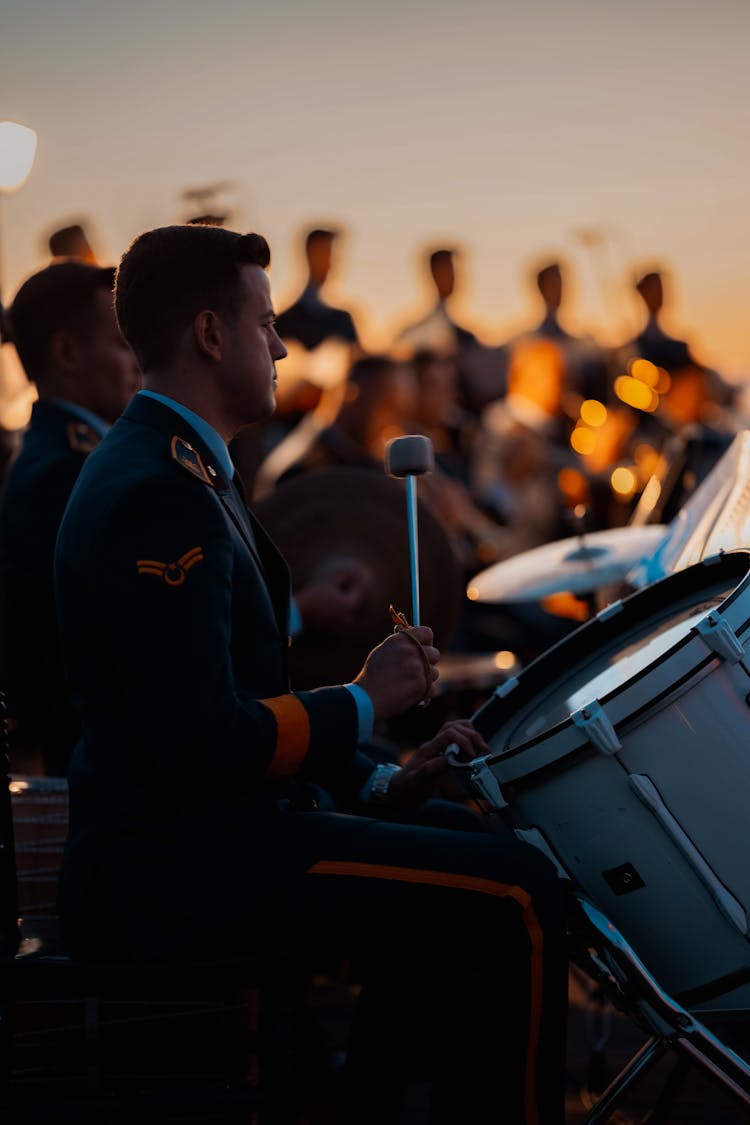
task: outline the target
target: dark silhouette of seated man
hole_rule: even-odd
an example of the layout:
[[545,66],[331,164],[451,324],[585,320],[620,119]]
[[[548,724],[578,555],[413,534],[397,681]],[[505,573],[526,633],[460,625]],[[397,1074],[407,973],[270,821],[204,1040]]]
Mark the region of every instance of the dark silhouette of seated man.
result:
[[19,454],[8,471],[0,509],[0,562],[3,676],[11,710],[13,767],[22,771],[62,776],[78,734],[78,721],[68,703],[59,653],[53,585],[54,544],[65,506],[84,462],[139,387],[140,375],[136,362],[116,323],[113,307],[114,269],[70,261],[51,265],[31,277],[21,286],[8,313],[11,334],[23,368],[39,392]]
[[679,374],[688,369],[695,369],[703,372],[708,400],[720,406],[731,406],[734,399],[734,390],[718,372],[704,364],[695,354],[687,340],[676,338],[668,334],[662,326],[661,317],[665,301],[665,287],[664,274],[659,270],[652,270],[643,274],[635,283],[634,287],[646,308],[647,318],[644,328],[626,347],[626,358],[643,358],[664,369],[671,376]]
[[351,313],[346,310],[328,305],[322,298],[321,291],[327,280],[332,266],[333,245],[340,232],[336,230],[315,228],[307,233],[305,240],[305,252],[308,270],[308,280],[302,293],[294,303],[279,314],[276,325],[279,336],[284,340],[295,340],[310,352],[330,338],[340,339],[353,345],[359,346],[359,336]]
[[489,348],[484,346],[472,330],[456,321],[450,308],[457,289],[456,259],[460,256],[457,248],[440,247],[430,252],[426,259],[430,281],[436,296],[435,304],[428,314],[400,329],[393,342],[393,353],[411,361],[419,352],[431,352],[437,355],[450,358],[456,362],[458,375],[458,394],[462,408],[477,416],[486,402],[500,396],[504,392],[507,357],[504,347]]
[[671,374],[696,363],[686,340],[677,339],[667,334],[660,323],[660,317],[664,302],[664,288],[661,272],[651,271],[644,274],[635,284],[635,288],[642,300],[647,312],[647,320],[645,326],[632,343],[637,355],[663,368]]
[[[332,268],[334,244],[341,234],[337,229],[314,228],[306,234],[304,245],[308,276],[304,289],[296,301],[279,314],[275,325],[288,350],[289,360],[278,389],[278,407],[273,419],[268,419],[259,427],[247,428],[234,439],[232,452],[240,466],[250,494],[254,492],[255,478],[269,453],[313,413],[325,396],[326,378],[321,383],[319,367],[325,373],[343,366],[344,372],[363,351],[351,312],[327,304],[321,295]],[[266,482],[261,478],[258,487],[265,488]]]
[[604,401],[608,395],[609,373],[603,354],[592,339],[571,334],[560,322],[560,311],[564,298],[564,278],[562,264],[558,261],[551,261],[538,269],[535,276],[536,286],[544,304],[544,316],[531,335],[554,341],[561,350],[565,360],[565,389],[578,394],[583,398],[593,398]]
[[420,350],[427,349],[456,357],[463,346],[478,344],[474,333],[457,323],[452,317],[448,305],[456,290],[456,274],[454,260],[458,251],[452,248],[437,248],[430,253],[428,259],[430,277],[438,299],[428,315],[399,331],[395,342],[399,351],[408,350],[412,355]]
[[687,340],[671,336],[662,328],[661,317],[665,301],[665,276],[658,268],[642,274],[633,285],[645,307],[647,318],[643,330],[620,350],[619,359],[629,372],[634,360],[646,360],[666,374],[666,385],[660,389],[659,406],[653,413],[639,416],[630,438],[631,447],[644,440],[661,451],[667,465],[656,509],[661,520],[667,522],[672,519],[730,445],[737,431],[737,422],[732,411],[734,391],[718,372],[702,363],[696,356]]

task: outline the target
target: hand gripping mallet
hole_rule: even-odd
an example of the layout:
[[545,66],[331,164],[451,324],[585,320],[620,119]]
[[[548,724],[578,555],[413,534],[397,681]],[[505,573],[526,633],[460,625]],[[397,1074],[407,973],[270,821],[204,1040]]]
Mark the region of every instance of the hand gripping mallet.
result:
[[385,451],[385,469],[389,475],[400,478],[406,478],[407,492],[407,508],[411,577],[412,613],[412,624],[418,627],[421,623],[420,616],[417,507],[416,477],[431,471],[434,467],[434,453],[431,441],[424,435],[408,435],[403,437],[392,439],[387,443]]

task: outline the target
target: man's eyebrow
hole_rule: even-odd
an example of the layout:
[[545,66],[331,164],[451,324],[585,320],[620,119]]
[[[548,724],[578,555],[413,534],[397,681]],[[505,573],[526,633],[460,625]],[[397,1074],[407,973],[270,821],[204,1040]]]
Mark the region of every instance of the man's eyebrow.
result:
[[272,307],[261,313],[261,319],[276,319],[276,314]]

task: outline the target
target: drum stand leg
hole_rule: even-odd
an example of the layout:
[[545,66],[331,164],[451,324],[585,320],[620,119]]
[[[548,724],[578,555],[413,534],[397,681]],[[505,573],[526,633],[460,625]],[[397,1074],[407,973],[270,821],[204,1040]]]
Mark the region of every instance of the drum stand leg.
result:
[[668,1048],[667,1041],[652,1036],[639,1050],[627,1065],[601,1095],[586,1118],[586,1125],[596,1125],[607,1120],[619,1104],[642,1076],[661,1058]]
[[598,1125],[610,1116],[619,1102],[668,1050],[676,1050],[679,1062],[653,1110],[652,1125],[664,1121],[690,1065],[695,1065],[746,1106],[750,1108],[750,1065],[721,1041],[695,1017],[671,998],[658,984],[614,925],[580,893],[573,896],[583,923],[583,932],[571,933],[578,942],[577,955],[583,967],[613,999],[614,1005],[631,1018],[651,1036],[599,1098],[586,1119],[587,1125]]
[[587,975],[585,987],[586,995],[586,1026],[590,1047],[589,1063],[587,1078],[587,1089],[599,1095],[608,1084],[606,1080],[606,1056],[605,1049],[611,1033],[613,1007],[602,986]]
[[685,1056],[680,1055],[674,1068],[666,1082],[653,1109],[644,1117],[642,1125],[667,1125],[668,1120],[675,1101],[682,1089],[689,1072],[690,1064]]

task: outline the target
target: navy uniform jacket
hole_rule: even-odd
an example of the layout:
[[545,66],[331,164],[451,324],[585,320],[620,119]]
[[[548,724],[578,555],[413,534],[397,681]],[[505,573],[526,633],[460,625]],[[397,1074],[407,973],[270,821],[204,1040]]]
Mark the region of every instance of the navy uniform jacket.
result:
[[94,430],[62,405],[37,400],[21,449],[7,476],[0,515],[0,574],[2,581],[2,619],[3,677],[14,722],[13,746],[19,749],[41,749],[47,774],[64,775],[69,755],[78,735],[78,721],[67,700],[58,640],[53,587],[53,562],[55,541],[68,497],[88,455],[100,439]]
[[128,951],[140,957],[179,952],[187,938],[205,942],[234,906],[230,889],[219,887],[235,863],[257,874],[259,884],[277,885],[294,856],[247,855],[233,853],[232,823],[258,822],[260,847],[262,821],[309,782],[330,785],[332,776],[345,775],[344,799],[357,793],[374,764],[356,753],[358,718],[355,700],[344,686],[290,694],[287,671],[290,582],[285,562],[259,523],[249,514],[236,485],[221,478],[199,436],[172,409],[137,395],[85,465],[68,506],[57,543],[55,574],[63,651],[73,700],[82,717],[82,736],[70,762],[70,829],[63,862],[59,906],[68,944],[80,949],[92,911],[99,922],[107,910],[128,934]]
[[299,341],[307,350],[312,351],[326,340],[336,338],[352,344],[358,344],[358,334],[351,314],[346,310],[327,305],[317,296],[317,292],[312,296],[306,289],[301,297],[288,308],[280,313],[276,321],[276,330],[282,339],[293,339]]

